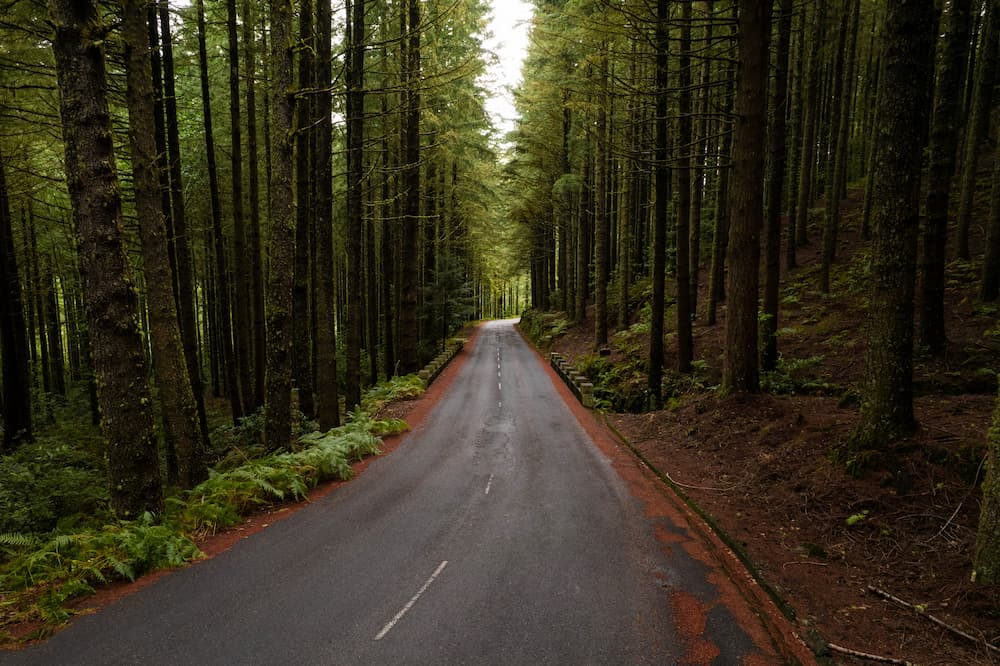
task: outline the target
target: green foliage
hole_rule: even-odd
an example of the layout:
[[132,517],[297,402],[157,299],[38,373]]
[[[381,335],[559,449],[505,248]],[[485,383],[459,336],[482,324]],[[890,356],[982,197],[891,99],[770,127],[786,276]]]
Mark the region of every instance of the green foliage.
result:
[[620,360],[614,361],[607,357],[589,355],[579,359],[576,367],[594,383],[595,406],[599,409],[618,412],[640,413],[646,410],[648,402],[647,370],[645,357],[638,352],[638,343],[634,343],[628,334],[620,334],[612,338],[612,346],[622,352]]
[[522,314],[519,326],[532,342],[540,348],[549,346],[554,339],[564,334],[569,329],[570,324],[563,313],[544,312],[536,310],[527,310]]
[[776,395],[798,395],[802,394],[817,395],[829,395],[841,390],[836,385],[813,371],[825,358],[821,355],[800,359],[790,359],[779,355],[777,366],[774,371],[761,373],[761,386],[763,390]]
[[[367,391],[362,400],[362,406],[365,411],[371,413],[376,413],[384,407],[387,403],[398,400],[410,400],[420,396],[426,389],[423,381],[415,374],[411,374],[403,376],[395,376],[386,381],[380,382]],[[387,432],[385,434],[395,434]]]
[[[147,512],[134,521],[123,521],[72,531],[64,529],[50,532],[8,528],[0,533],[0,589],[12,591],[7,602],[18,610],[4,614],[4,618],[35,619],[51,624],[63,623],[70,616],[64,605],[73,598],[92,593],[94,586],[117,580],[132,580],[153,569],[179,566],[201,555],[189,534],[212,531],[237,523],[242,517],[260,506],[291,499],[305,499],[310,488],[327,479],[349,479],[353,473],[351,461],[380,453],[380,435],[403,432],[408,426],[399,419],[376,420],[360,409],[349,416],[348,423],[325,433],[304,432],[290,451],[243,459],[241,465],[212,470],[208,479],[191,490],[167,499],[167,511],[159,518]],[[84,463],[72,450],[51,449],[48,459],[32,452],[32,447],[22,447],[16,460],[5,459],[3,469],[15,475],[26,458],[33,462]],[[234,439],[255,449],[256,416],[251,416],[229,433]],[[87,478],[87,487],[72,487],[66,490],[88,497],[89,488],[103,486],[103,476],[100,484]],[[412,380],[402,380],[395,388],[400,392],[416,390]],[[58,479],[72,478],[44,468]]]
[[107,517],[108,494],[102,460],[85,449],[46,437],[22,446],[15,452],[0,459],[0,532],[47,532],[57,527],[61,521],[70,522],[70,516],[94,515]]
[[92,592],[92,586],[115,580],[133,580],[144,573],[155,569],[180,566],[201,555],[193,541],[170,525],[156,523],[153,514],[146,513],[133,521],[123,521],[95,529],[68,534],[55,534],[45,538],[24,534],[5,534],[0,537],[0,547],[5,555],[0,572],[0,589],[21,591],[34,586],[45,586],[39,601],[42,616],[49,620],[63,621],[65,617],[57,610],[66,600]]
[[870,514],[870,510],[861,510],[863,511],[853,514],[844,520],[847,526],[852,527],[866,520]]
[[168,500],[170,520],[188,532],[211,532],[233,525],[244,515],[261,506],[290,499],[305,499],[310,488],[329,479],[350,479],[353,473],[350,462],[371,455],[379,455],[379,435],[400,432],[406,428],[405,423],[397,419],[375,421],[360,409],[353,413],[348,423],[323,433],[311,432],[301,435],[291,451],[272,454],[248,461],[232,470],[211,471],[208,479],[178,498]]

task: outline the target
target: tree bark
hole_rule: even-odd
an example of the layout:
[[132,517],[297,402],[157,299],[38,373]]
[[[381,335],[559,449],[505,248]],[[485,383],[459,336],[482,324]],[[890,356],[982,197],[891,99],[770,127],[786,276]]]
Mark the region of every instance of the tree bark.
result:
[[692,2],[683,2],[681,8],[680,39],[678,65],[679,69],[678,130],[676,145],[678,169],[676,239],[676,286],[677,370],[681,373],[688,373],[692,370],[693,350],[692,323],[690,241],[691,215],[691,163],[692,129],[691,106],[691,36]]
[[[234,255],[241,265],[248,255],[247,233],[244,211],[243,172],[243,136],[241,127],[242,119],[240,94],[239,49],[236,0],[226,0],[227,18],[230,107],[231,165],[231,183]],[[252,347],[251,297],[250,286],[252,260],[247,268],[234,273],[234,303],[233,314],[234,360],[237,367],[237,378],[244,411],[248,414],[254,410],[253,402],[252,365],[253,358]],[[248,16],[243,16],[243,22],[248,23]]]
[[669,85],[669,8],[667,0],[657,0],[655,43],[656,53],[655,96],[655,145],[654,149],[655,195],[652,253],[652,292],[648,387],[653,407],[660,410],[663,406],[662,385],[666,251],[667,206],[670,194],[670,171],[667,164],[668,150],[667,121],[667,89]]
[[952,0],[937,79],[929,154],[929,183],[926,198],[926,216],[923,238],[922,275],[918,340],[934,354],[942,354],[947,343],[944,318],[945,270],[948,213],[952,179],[955,172],[958,140],[963,122],[961,106],[971,22],[971,0]]
[[608,148],[606,99],[606,90],[609,83],[608,76],[608,58],[606,45],[602,44],[598,68],[598,80],[596,136],[595,167],[594,179],[595,183],[595,328],[594,344],[596,349],[606,345],[608,340],[608,283],[610,279],[610,220],[608,211],[607,170]]
[[970,259],[969,235],[976,184],[980,147],[988,133],[994,85],[996,80],[998,54],[1000,44],[1000,0],[988,0],[984,4],[986,13],[975,70],[974,91],[970,110],[967,112],[968,122],[965,134],[965,141],[960,182],[961,187],[956,227],[956,253],[959,259]]
[[982,269],[982,276],[979,294],[980,299],[988,302],[995,301],[1000,295],[1000,160],[994,160],[993,179],[990,208],[987,229],[987,240]]
[[294,129],[292,4],[290,0],[271,0],[271,58],[273,65],[273,90],[271,115],[273,171],[271,181],[271,227],[266,312],[268,348],[265,382],[265,447],[272,451],[287,447],[291,437],[291,387],[292,299],[295,246],[295,205],[293,175],[293,143]]
[[347,101],[347,250],[348,274],[355,277],[347,293],[347,321],[346,380],[345,407],[350,412],[361,403],[362,290],[364,283],[362,279],[362,240],[364,225],[363,185],[364,153],[364,82],[365,0],[352,0],[347,6],[348,10],[346,19],[350,27],[346,69]]
[[866,330],[865,371],[860,420],[850,443],[852,450],[879,449],[915,428],[912,379],[913,319],[922,150],[927,136],[933,68],[933,49],[934,11],[933,0],[916,0],[903,4],[889,4],[883,24],[884,64],[878,114],[881,120],[876,138],[878,156],[874,171],[872,273]]
[[[248,228],[249,278],[250,296],[252,300],[251,316],[252,320],[252,339],[253,397],[245,396],[249,405],[255,410],[264,405],[264,383],[266,347],[261,231],[261,211],[259,177],[256,94],[256,52],[252,5],[250,0],[243,0],[243,39],[246,86],[247,147],[249,170],[249,187],[250,223]],[[317,207],[321,205],[321,200],[317,198]],[[320,178],[318,167],[316,176]]]
[[408,24],[406,32],[405,89],[405,138],[403,176],[404,190],[404,208],[402,254],[401,295],[399,318],[399,370],[404,374],[416,372],[419,368],[418,348],[419,340],[418,300],[419,284],[419,245],[421,178],[420,169],[420,140],[421,100],[420,87],[421,69],[420,60],[421,24],[419,0],[408,0]]
[[162,47],[164,98],[170,191],[169,195],[176,276],[178,316],[188,376],[193,393],[199,421],[201,440],[207,444],[210,440],[204,402],[204,386],[199,354],[197,319],[194,297],[193,259],[191,253],[191,240],[188,233],[183,188],[183,180],[173,58],[173,50],[169,14],[166,0],[159,0],[160,40]]
[[311,105],[315,68],[312,55],[315,44],[313,32],[313,8],[311,0],[303,0],[299,6],[298,59],[298,99],[295,106],[296,117],[295,182],[297,201],[303,204],[296,207],[296,232],[292,318],[294,379],[298,395],[298,410],[309,419],[315,417],[315,406],[313,380],[313,337],[310,279],[314,263],[311,242],[314,226],[312,205],[307,205],[314,181],[310,140],[313,135]]
[[137,299],[125,253],[120,191],[115,166],[110,114],[107,105],[105,60],[102,45],[106,36],[99,20],[95,2],[76,0],[49,0],[49,12],[55,32],[53,44],[65,144],[65,166],[79,242],[79,267],[86,308],[100,405],[102,429],[107,441],[110,496],[113,510],[122,518],[133,518],[145,511],[158,511],[162,504],[162,489],[144,349],[138,326]]
[[315,207],[317,282],[315,286],[317,315],[316,342],[316,416],[322,429],[328,429],[340,425],[339,393],[336,350],[337,345],[334,304],[334,278],[332,160],[332,94],[328,89],[332,84],[331,48],[330,44],[331,0],[317,0],[317,33],[316,82],[321,91],[317,96],[316,105],[317,118],[315,163],[316,183],[316,202]]
[[205,476],[203,452],[206,444],[201,437],[195,400],[186,366],[178,321],[161,199],[155,139],[152,79],[146,18],[149,0],[122,0],[122,29],[124,41],[131,156],[150,323],[149,333],[167,449],[174,449],[177,465],[177,483],[184,488],[189,488]]
[[762,370],[769,371],[776,369],[778,355],[777,342],[781,261],[781,205],[784,198],[784,189],[786,154],[786,119],[787,115],[789,58],[793,5],[792,0],[780,0],[778,34],[776,49],[775,78],[768,139],[769,168],[765,222],[765,254],[764,317],[761,328],[764,341],[761,359]]
[[204,0],[197,0],[200,78],[206,149],[206,159],[209,176],[210,199],[212,216],[212,241],[215,257],[217,286],[216,293],[218,312],[219,333],[221,340],[221,362],[229,395],[233,421],[237,423],[245,415],[240,395],[233,339],[230,282],[226,245],[222,224],[222,216],[213,127],[207,53]]
[[818,0],[814,26],[812,44],[805,84],[806,92],[803,102],[803,113],[802,143],[798,190],[796,243],[800,246],[808,244],[808,233],[809,211],[812,202],[813,188],[813,173],[815,164],[821,82],[822,60],[822,46],[825,39],[826,7],[826,0]]
[[738,21],[739,37],[738,85],[735,106],[735,123],[730,199],[731,220],[727,256],[729,268],[726,284],[727,302],[725,360],[722,381],[723,392],[753,392],[759,389],[758,322],[760,235],[763,219],[763,182],[767,109],[768,49],[770,34],[771,3],[741,0]]
[[827,295],[830,290],[830,273],[832,265],[836,258],[836,247],[840,214],[840,190],[838,180],[838,165],[846,148],[841,139],[842,134],[840,128],[843,108],[841,103],[844,87],[844,71],[845,49],[850,15],[842,10],[838,28],[835,60],[832,73],[832,94],[829,100],[830,108],[828,134],[829,148],[832,152],[825,173],[825,204],[821,259],[820,292]]
[[987,437],[987,450],[985,478],[982,487],[982,497],[976,543],[974,551],[972,581],[985,585],[994,585],[1000,582],[1000,395],[998,397],[991,425]]

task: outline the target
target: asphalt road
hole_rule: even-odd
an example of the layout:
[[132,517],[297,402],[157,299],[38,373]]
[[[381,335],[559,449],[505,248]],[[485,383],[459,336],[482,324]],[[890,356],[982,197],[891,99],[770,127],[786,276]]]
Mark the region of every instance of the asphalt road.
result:
[[686,528],[648,517],[605,455],[594,445],[552,382],[552,377],[507,321],[485,324],[439,404],[397,450],[373,463],[362,476],[214,558],[170,575],[92,616],[83,617],[45,643],[20,652],[0,652],[0,663],[25,664],[649,664],[701,663],[677,626],[677,591],[706,608],[698,640],[712,646],[704,663],[735,664],[763,655],[723,603],[706,566],[679,548],[664,548],[655,530],[682,533]]

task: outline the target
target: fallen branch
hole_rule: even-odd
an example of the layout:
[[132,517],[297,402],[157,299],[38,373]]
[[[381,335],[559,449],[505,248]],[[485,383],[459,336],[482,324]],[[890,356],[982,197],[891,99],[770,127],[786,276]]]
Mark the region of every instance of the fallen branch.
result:
[[867,589],[871,592],[919,614],[952,633],[965,639],[978,644],[992,651],[1000,653],[1000,648],[990,643],[985,640],[974,636],[943,621],[927,612],[921,608],[907,602],[889,593],[869,585]]
[[669,473],[663,472],[663,475],[672,483],[682,488],[688,489],[709,491],[712,492],[726,493],[736,488],[735,485],[727,489],[693,485],[682,483],[671,477]]
[[843,647],[829,642],[827,646],[830,650],[854,657],[882,663],[894,664],[900,666],[918,666],[914,663],[906,660],[902,660],[858,651]]
[[806,560],[801,560],[799,561],[791,561],[783,563],[783,568],[792,565],[808,565],[826,567],[831,565],[828,563],[818,562]]

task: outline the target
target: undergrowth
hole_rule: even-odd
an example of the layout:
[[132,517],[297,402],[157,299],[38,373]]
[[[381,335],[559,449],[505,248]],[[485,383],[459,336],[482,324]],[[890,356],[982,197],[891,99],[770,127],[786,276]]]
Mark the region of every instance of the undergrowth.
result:
[[[91,594],[97,586],[120,580],[133,580],[151,570],[181,566],[201,556],[193,538],[231,526],[253,511],[277,502],[306,498],[310,489],[327,480],[352,478],[351,462],[380,453],[381,436],[404,432],[408,426],[400,419],[376,420],[360,409],[351,414],[346,424],[325,432],[305,431],[288,450],[244,459],[241,463],[212,469],[209,478],[192,489],[167,497],[162,515],[147,513],[132,521],[113,521],[108,507],[104,472],[92,457],[67,444],[55,445],[48,441],[22,447],[17,453],[0,459],[0,591],[0,637],[5,636],[5,628],[23,621],[42,622],[43,628],[65,622],[72,612],[67,606],[73,599]],[[406,377],[387,388],[378,388],[376,402],[423,390]],[[246,424],[238,439],[253,439],[253,422]],[[97,517],[84,519],[85,512]]]
[[566,332],[570,327],[570,323],[565,314],[560,312],[545,312],[538,310],[527,310],[522,314],[519,327],[536,346],[545,349],[551,346],[552,342]]

